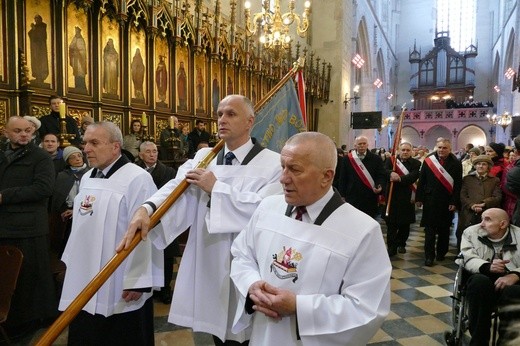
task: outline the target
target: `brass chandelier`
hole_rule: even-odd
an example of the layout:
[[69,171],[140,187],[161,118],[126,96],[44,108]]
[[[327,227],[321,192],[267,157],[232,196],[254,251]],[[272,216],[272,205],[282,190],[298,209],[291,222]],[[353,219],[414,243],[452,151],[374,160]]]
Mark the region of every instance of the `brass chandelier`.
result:
[[309,26],[310,1],[305,1],[304,6],[304,13],[300,16],[294,12],[295,4],[295,0],[289,0],[289,11],[282,14],[280,8],[280,0],[274,0],[274,12],[271,11],[271,0],[263,0],[262,11],[254,14],[251,21],[251,14],[250,10],[251,6],[250,0],[245,2],[245,11],[246,31],[248,36],[252,36],[259,31],[259,40],[266,49],[273,49],[277,51],[288,48],[292,39],[289,33],[289,28],[295,21],[297,34],[301,37],[305,37]]

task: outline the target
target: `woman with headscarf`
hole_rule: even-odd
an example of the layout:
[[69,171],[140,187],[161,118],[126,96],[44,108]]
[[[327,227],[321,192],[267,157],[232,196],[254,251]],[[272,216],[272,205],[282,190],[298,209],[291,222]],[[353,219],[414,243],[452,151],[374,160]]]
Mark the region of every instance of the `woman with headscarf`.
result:
[[498,143],[492,142],[487,146],[485,147],[485,151],[486,155],[490,156],[493,162],[493,166],[489,173],[490,176],[494,176],[500,179],[505,166],[505,161],[503,156],[505,148],[505,145],[502,143]]

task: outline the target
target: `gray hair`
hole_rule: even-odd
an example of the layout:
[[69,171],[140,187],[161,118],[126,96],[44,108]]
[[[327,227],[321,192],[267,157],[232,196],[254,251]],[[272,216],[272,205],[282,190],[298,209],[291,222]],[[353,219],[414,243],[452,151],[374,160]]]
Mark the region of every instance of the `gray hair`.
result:
[[95,128],[100,127],[106,130],[109,135],[109,138],[110,142],[115,143],[120,143],[122,146],[123,140],[123,138],[122,133],[119,127],[115,124],[113,122],[103,121],[104,122],[100,122],[94,123],[88,126],[89,129],[90,127]]
[[308,144],[309,151],[309,161],[313,163],[320,168],[335,170],[337,163],[337,149],[334,142],[327,136],[318,132],[301,132],[289,138],[286,143],[285,146],[303,144]]

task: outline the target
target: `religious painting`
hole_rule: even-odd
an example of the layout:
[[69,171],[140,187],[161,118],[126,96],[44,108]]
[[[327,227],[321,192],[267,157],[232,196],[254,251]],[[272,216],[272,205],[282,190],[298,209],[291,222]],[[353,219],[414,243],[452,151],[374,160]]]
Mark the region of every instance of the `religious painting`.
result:
[[206,79],[206,55],[201,53],[195,56],[195,95],[196,113],[205,112],[206,106],[206,87],[205,83]]
[[217,60],[213,60],[211,64],[211,108],[212,114],[215,115],[217,114],[218,105],[222,96],[221,89],[221,63]]
[[[55,64],[50,64],[52,51],[52,25],[48,25],[51,21],[50,3],[36,0],[28,0],[26,3],[26,22],[31,24],[26,26],[27,30],[26,49],[26,60],[29,71],[28,75],[31,86],[39,88],[51,89],[52,85],[52,78],[53,74],[51,70]],[[5,41],[0,44],[0,59],[2,59],[0,66],[5,66],[3,65]],[[4,24],[3,12],[0,18],[2,29]],[[3,69],[1,69],[3,78],[5,76]],[[2,0],[2,9],[4,8]]]
[[101,85],[103,97],[120,99],[120,70],[121,63],[120,52],[121,52],[119,24],[115,21],[110,20],[107,16],[103,16],[101,22],[101,32],[100,51],[102,55],[101,60]]
[[239,73],[239,94],[240,94],[249,98],[250,98],[248,90],[247,77],[247,71],[244,69],[246,68],[242,68]]
[[131,98],[133,103],[146,103],[145,95],[147,94],[146,71],[146,35],[144,31],[139,31],[134,27],[132,27],[130,35],[130,64],[129,68],[131,80],[130,87]]
[[90,59],[89,55],[90,49],[88,20],[87,15],[83,10],[78,10],[72,2],[67,8],[67,16],[66,20],[67,24],[67,53],[66,57],[67,73],[67,83],[69,91],[81,94],[89,94],[90,78]]
[[258,83],[259,79],[257,74],[253,74],[251,80],[252,80],[251,85],[251,100],[253,105],[256,105],[260,99],[259,96],[260,96],[258,93]]
[[226,95],[234,94],[235,93],[234,88],[234,67],[232,64],[228,64],[226,67],[226,78],[225,83],[226,91]]
[[169,48],[167,40],[159,37],[155,41],[155,101],[157,106],[167,108],[170,103],[169,72],[169,55]]
[[188,95],[189,87],[189,56],[187,47],[177,47],[176,54],[176,66],[177,70],[176,77],[177,104],[177,111],[189,111],[189,93]]

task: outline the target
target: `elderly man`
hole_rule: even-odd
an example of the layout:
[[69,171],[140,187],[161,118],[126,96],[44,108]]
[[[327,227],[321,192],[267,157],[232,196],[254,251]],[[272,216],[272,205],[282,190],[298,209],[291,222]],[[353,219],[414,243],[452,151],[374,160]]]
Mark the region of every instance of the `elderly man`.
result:
[[240,294],[240,301],[234,323],[234,331],[238,332],[252,324],[251,345],[365,345],[376,332],[389,312],[390,302],[389,286],[391,270],[379,224],[371,218],[343,201],[341,197],[332,187],[337,157],[335,145],[331,139],[321,133],[308,132],[295,135],[288,140],[281,153],[282,175],[280,179],[284,189],[284,196],[271,196],[263,200],[246,227],[236,238],[231,249],[233,257],[231,276]]
[[436,144],[437,150],[425,158],[420,173],[416,196],[417,206],[423,206],[423,212],[421,222],[421,226],[425,227],[425,242],[424,246],[425,254],[425,266],[433,266],[435,257],[438,261],[443,261],[449,248],[450,227],[453,219],[453,214],[460,204],[460,193],[462,181],[462,167],[460,161],[451,152],[451,142],[447,139],[439,138]]
[[206,169],[194,169],[195,165],[208,154],[209,150],[205,148],[198,151],[194,159],[187,162],[179,168],[176,178],[167,184],[148,200],[145,205],[136,212],[125,237],[127,247],[137,229],[141,229],[141,236],[146,236],[149,225],[149,216],[184,178],[192,185],[162,218],[161,223],[167,233],[152,232],[151,236],[158,247],[164,247],[191,226],[187,244],[179,269],[169,318],[170,322],[214,335],[214,340],[217,345],[244,342],[249,338],[247,332],[236,335],[231,333],[231,321],[237,305],[236,297],[229,275],[231,260],[230,248],[236,234],[242,230],[263,198],[274,193],[281,193],[281,187],[278,181],[281,173],[278,154],[262,147],[250,134],[254,121],[254,110],[250,100],[240,95],[228,95],[220,102],[217,113],[219,137],[225,141],[225,147]]
[[[152,142],[146,141],[141,144],[139,150],[139,157],[140,159],[137,164],[151,174],[152,177],[157,188],[159,189],[172,179],[175,178],[176,172],[174,168],[167,166],[158,160],[158,150],[156,145]],[[164,249],[164,271],[165,283],[158,295],[159,299],[165,304],[170,304],[172,299],[172,291],[170,285],[173,275],[174,258],[176,254],[179,254],[178,243],[179,242],[175,241]]]
[[[74,199],[72,231],[62,258],[67,267],[59,309],[65,310],[72,301],[113,256],[117,244],[121,239],[129,224],[129,218],[135,211],[156,189],[151,176],[142,169],[130,163],[126,156],[121,156],[122,137],[121,130],[114,124],[107,121],[90,125],[85,132],[83,139],[85,144],[84,151],[92,169],[83,175],[78,193]],[[68,345],[95,345],[99,344],[128,345],[154,345],[152,287],[162,287],[162,255],[151,246],[150,242],[142,242],[137,247],[85,306],[69,327]]]
[[[389,173],[389,182],[393,183],[392,196],[390,201],[389,212],[384,218],[387,225],[387,243],[389,256],[394,256],[397,252],[402,253],[406,253],[406,242],[409,236],[410,230],[410,224],[415,223],[415,198],[416,182],[419,176],[421,162],[411,157],[412,153],[412,145],[407,142],[402,142],[399,147],[400,152],[399,156],[386,161],[386,168]],[[389,187],[387,193],[387,202],[389,199]],[[393,162],[395,159],[395,166]]]
[[177,116],[171,116],[171,124],[173,121],[173,127],[163,129],[160,134],[160,144],[161,148],[160,153],[161,160],[165,161],[168,160],[178,160],[184,157],[188,152],[189,148],[185,148],[183,142],[180,137],[181,137],[181,133],[179,129],[179,122]]
[[[520,253],[517,248],[520,240],[520,228],[510,224],[508,216],[504,210],[496,208],[489,208],[482,213],[482,222],[478,225],[471,226],[465,230],[462,236],[461,247],[465,269],[471,273],[466,285],[467,292],[466,296],[469,304],[469,330],[472,337],[470,345],[488,345],[490,336],[491,313],[496,305],[502,306],[520,302]],[[515,310],[500,309],[500,337],[505,339],[516,335],[507,335],[508,327],[512,325],[513,319],[516,323],[520,320],[517,307]],[[515,333],[511,329],[509,333]]]
[[378,211],[378,196],[381,192],[385,181],[386,175],[381,157],[368,151],[368,138],[361,136],[355,139],[355,146],[356,150],[352,151],[342,160],[339,181],[339,191],[346,201],[358,209],[371,216],[375,217]]
[[55,179],[54,168],[50,156],[31,142],[33,131],[31,123],[27,120],[18,116],[9,117],[6,127],[6,136],[9,141],[0,150],[0,245],[14,245],[22,251],[24,257],[16,289],[13,296],[8,321],[4,324],[10,337],[30,331],[39,327],[42,320],[54,317],[57,313],[54,289],[49,261],[48,242],[48,224],[47,205],[48,199],[52,194]]
[[463,178],[460,196],[461,200],[461,208],[459,212],[459,219],[456,233],[459,247],[462,233],[467,227],[480,223],[482,212],[487,209],[500,207],[502,195],[500,185],[500,181],[497,177],[489,176],[490,170],[494,163],[488,155],[479,155],[472,161],[475,168],[475,172],[468,175]]

